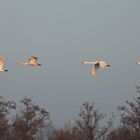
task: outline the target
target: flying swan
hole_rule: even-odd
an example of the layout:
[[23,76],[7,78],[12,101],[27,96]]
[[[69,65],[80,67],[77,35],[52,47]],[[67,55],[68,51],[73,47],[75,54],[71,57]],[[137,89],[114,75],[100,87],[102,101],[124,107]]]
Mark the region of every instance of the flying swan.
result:
[[84,61],[81,63],[85,64],[89,64],[93,65],[91,71],[89,72],[93,75],[96,75],[97,70],[100,68],[102,68],[102,69],[106,67],[110,67],[110,65],[106,62],[102,60],[98,60],[96,61]]
[[16,64],[20,64],[34,66],[40,66],[42,65],[38,63],[38,58],[35,56],[33,56],[25,62],[16,62]]

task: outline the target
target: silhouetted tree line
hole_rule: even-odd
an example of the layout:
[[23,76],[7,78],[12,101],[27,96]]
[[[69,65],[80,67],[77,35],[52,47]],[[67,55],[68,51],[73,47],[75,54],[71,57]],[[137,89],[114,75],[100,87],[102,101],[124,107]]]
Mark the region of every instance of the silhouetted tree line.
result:
[[[7,100],[0,96],[0,140],[140,140],[140,93],[139,96],[134,98],[132,101],[125,100],[126,104],[118,107],[118,111],[120,114],[120,124],[116,127],[113,126],[113,116],[107,121],[106,125],[102,125],[101,121],[105,120],[106,115],[102,113],[96,108],[94,103],[85,102],[81,105],[77,120],[75,120],[74,124],[66,123],[64,127],[59,129],[54,127],[50,118],[50,114],[46,109],[42,108],[34,103],[33,104],[32,98],[24,97],[20,102],[20,106],[17,106],[15,102]],[[140,92],[140,87],[136,86],[139,94]]]

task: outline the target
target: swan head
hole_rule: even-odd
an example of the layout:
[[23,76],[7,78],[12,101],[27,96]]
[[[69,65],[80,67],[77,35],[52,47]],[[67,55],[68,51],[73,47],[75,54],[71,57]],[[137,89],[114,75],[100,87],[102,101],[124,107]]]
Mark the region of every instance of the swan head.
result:
[[88,61],[82,61],[82,64],[87,64]]

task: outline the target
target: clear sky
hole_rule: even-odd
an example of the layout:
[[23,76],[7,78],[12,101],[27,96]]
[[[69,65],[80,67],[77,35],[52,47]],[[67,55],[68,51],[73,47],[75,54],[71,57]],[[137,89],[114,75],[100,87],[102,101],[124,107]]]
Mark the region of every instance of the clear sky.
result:
[[[122,104],[124,104],[124,100],[136,95],[136,90],[134,85],[140,85],[140,66],[136,65],[136,61],[140,60],[140,15],[139,17],[140,9],[140,0],[66,0],[44,0],[40,1],[36,0],[26,0],[22,1],[16,0],[9,0],[5,1],[0,1],[0,55],[8,56],[8,60],[6,63],[6,67],[9,71],[6,73],[0,73],[0,87],[1,91],[0,95],[10,100],[18,101],[20,99],[25,96],[32,96],[34,101],[41,106],[47,108],[56,127],[63,126],[66,121],[72,121],[78,117],[79,107],[84,101],[94,101],[96,105],[102,112],[110,114],[111,112],[115,112],[117,107]],[[91,66],[82,64],[82,60],[95,60],[98,59],[102,59],[107,61],[111,66],[111,67],[98,72],[97,76],[92,76],[88,73]],[[15,61],[28,59],[32,55],[39,57],[42,64],[42,68],[37,68],[15,65]]]

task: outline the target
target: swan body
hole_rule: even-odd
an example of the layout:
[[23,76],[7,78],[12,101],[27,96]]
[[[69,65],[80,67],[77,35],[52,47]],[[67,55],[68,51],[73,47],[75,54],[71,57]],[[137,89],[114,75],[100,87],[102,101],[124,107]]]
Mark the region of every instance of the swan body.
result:
[[99,60],[95,61],[83,61],[83,64],[89,64],[93,65],[91,71],[90,71],[92,75],[96,75],[98,69],[101,68],[102,68],[102,69],[106,67],[110,67],[110,65],[106,62],[102,60]]

